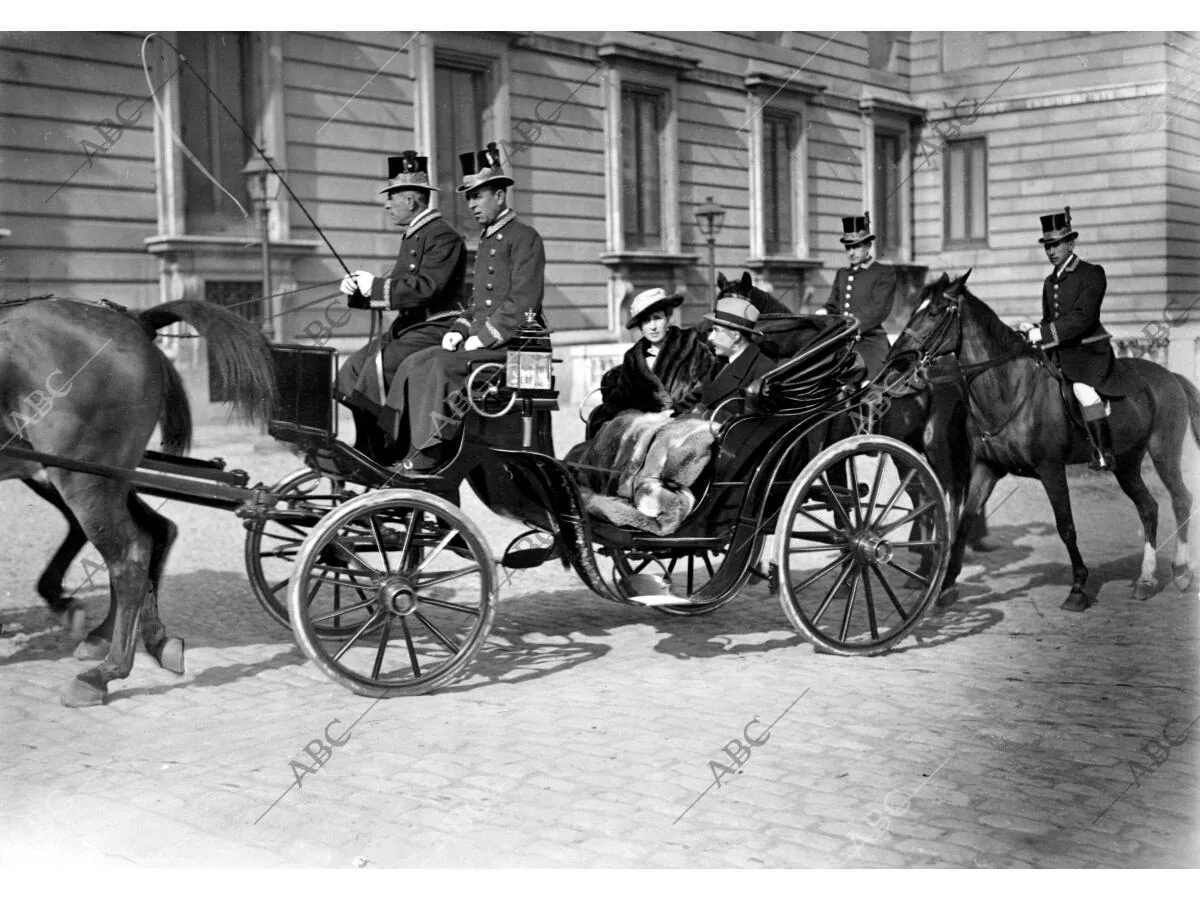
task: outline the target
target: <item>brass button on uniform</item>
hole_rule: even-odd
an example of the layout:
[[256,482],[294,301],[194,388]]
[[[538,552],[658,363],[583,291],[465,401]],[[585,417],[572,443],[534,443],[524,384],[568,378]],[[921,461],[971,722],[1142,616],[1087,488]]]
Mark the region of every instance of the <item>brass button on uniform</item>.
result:
[[489,298],[485,298],[485,306],[490,307],[491,307],[493,301]]
[[408,267],[410,271],[412,271],[416,269],[416,264],[414,263],[410,263]]
[[493,284],[489,282],[486,286],[487,290],[491,291],[492,289],[493,291]]
[[497,241],[502,240],[503,240],[503,233],[499,233],[495,236]]
[[488,268],[488,273],[493,275],[495,271],[494,267],[490,266]]
[[489,252],[491,256],[495,256],[496,254],[496,250],[495,248],[491,248]]
[[414,249],[410,249],[410,254],[414,256],[415,256],[417,252],[415,248]]

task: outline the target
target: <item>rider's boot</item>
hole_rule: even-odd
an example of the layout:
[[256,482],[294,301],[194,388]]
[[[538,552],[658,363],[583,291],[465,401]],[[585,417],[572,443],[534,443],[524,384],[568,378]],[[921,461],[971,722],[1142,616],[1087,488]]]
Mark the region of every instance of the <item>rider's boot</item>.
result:
[[1082,413],[1093,451],[1093,457],[1089,467],[1096,471],[1111,470],[1115,467],[1115,458],[1112,448],[1111,432],[1104,403],[1100,402],[1089,406],[1082,407]]

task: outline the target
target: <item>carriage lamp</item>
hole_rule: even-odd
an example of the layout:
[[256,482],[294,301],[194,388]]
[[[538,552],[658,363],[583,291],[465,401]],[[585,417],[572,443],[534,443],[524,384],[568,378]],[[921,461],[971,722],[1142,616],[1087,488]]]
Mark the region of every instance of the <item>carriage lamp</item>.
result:
[[525,322],[514,336],[506,357],[506,385],[522,403],[523,435],[523,446],[530,447],[532,443],[533,404],[535,400],[553,400],[557,395],[554,389],[552,372],[553,354],[549,331],[536,320],[532,311],[527,311]]
[[716,274],[715,255],[716,239],[722,228],[726,210],[714,202],[713,196],[708,196],[705,203],[695,210],[695,215],[700,232],[706,239],[709,251],[709,276],[708,283],[711,290],[716,282]]
[[271,157],[255,155],[243,168],[242,173],[246,179],[248,195],[259,211],[262,252],[262,280],[263,298],[269,298],[273,336],[276,343],[283,341],[282,307],[281,298],[272,296],[272,289],[269,229],[270,206],[278,193],[280,186],[280,178],[268,163]]

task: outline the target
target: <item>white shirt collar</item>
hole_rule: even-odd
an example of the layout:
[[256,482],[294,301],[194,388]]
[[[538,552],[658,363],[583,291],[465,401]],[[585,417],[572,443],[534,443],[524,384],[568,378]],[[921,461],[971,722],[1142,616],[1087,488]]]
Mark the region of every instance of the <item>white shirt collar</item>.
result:
[[731,365],[734,361],[748,349],[750,343],[746,343],[735,353],[731,354],[728,358],[727,365]]
[[494,223],[486,228],[481,235],[481,239],[489,237],[498,231],[510,222],[515,216],[515,212],[512,208],[507,208]]

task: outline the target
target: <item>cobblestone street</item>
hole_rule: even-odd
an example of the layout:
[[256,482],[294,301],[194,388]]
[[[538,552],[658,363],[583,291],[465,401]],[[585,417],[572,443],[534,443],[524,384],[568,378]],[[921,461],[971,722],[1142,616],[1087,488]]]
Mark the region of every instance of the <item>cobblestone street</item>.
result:
[[[34,581],[63,527],[55,512],[16,482],[0,484],[0,505],[9,536],[0,552],[6,578],[0,605],[0,748],[1,864],[252,866],[368,866],[921,867],[1194,867],[1200,860],[1200,653],[1196,595],[1169,586],[1145,603],[1128,598],[1141,552],[1133,506],[1106,479],[1073,470],[1073,496],[1081,544],[1100,601],[1085,614],[1062,611],[1070,574],[1043,492],[1033,481],[1005,479],[993,494],[991,524],[1004,549],[968,559],[961,599],[948,612],[931,611],[912,637],[879,658],[844,658],[811,652],[762,583],[710,617],[686,618],[607,604],[556,564],[514,573],[504,590],[492,636],[465,679],[430,696],[374,701],[353,695],[325,679],[253,599],[242,565],[243,527],[231,515],[169,501],[162,509],[181,527],[160,603],[167,627],[187,640],[187,673],[180,678],[156,667],[140,648],[131,678],[115,684],[107,707],[65,709],[57,701],[61,684],[85,667],[35,595]],[[201,441],[195,456],[220,455],[267,483],[297,468],[299,460],[259,439],[234,442],[225,431]],[[498,552],[521,528],[492,516],[469,496],[464,503]],[[102,570],[84,591],[93,621],[101,616],[108,593]],[[89,547],[67,583],[82,585],[98,559]],[[1149,479],[1161,506],[1161,535],[1174,528],[1159,482]],[[1167,582],[1172,539],[1159,554],[1159,579]]]

